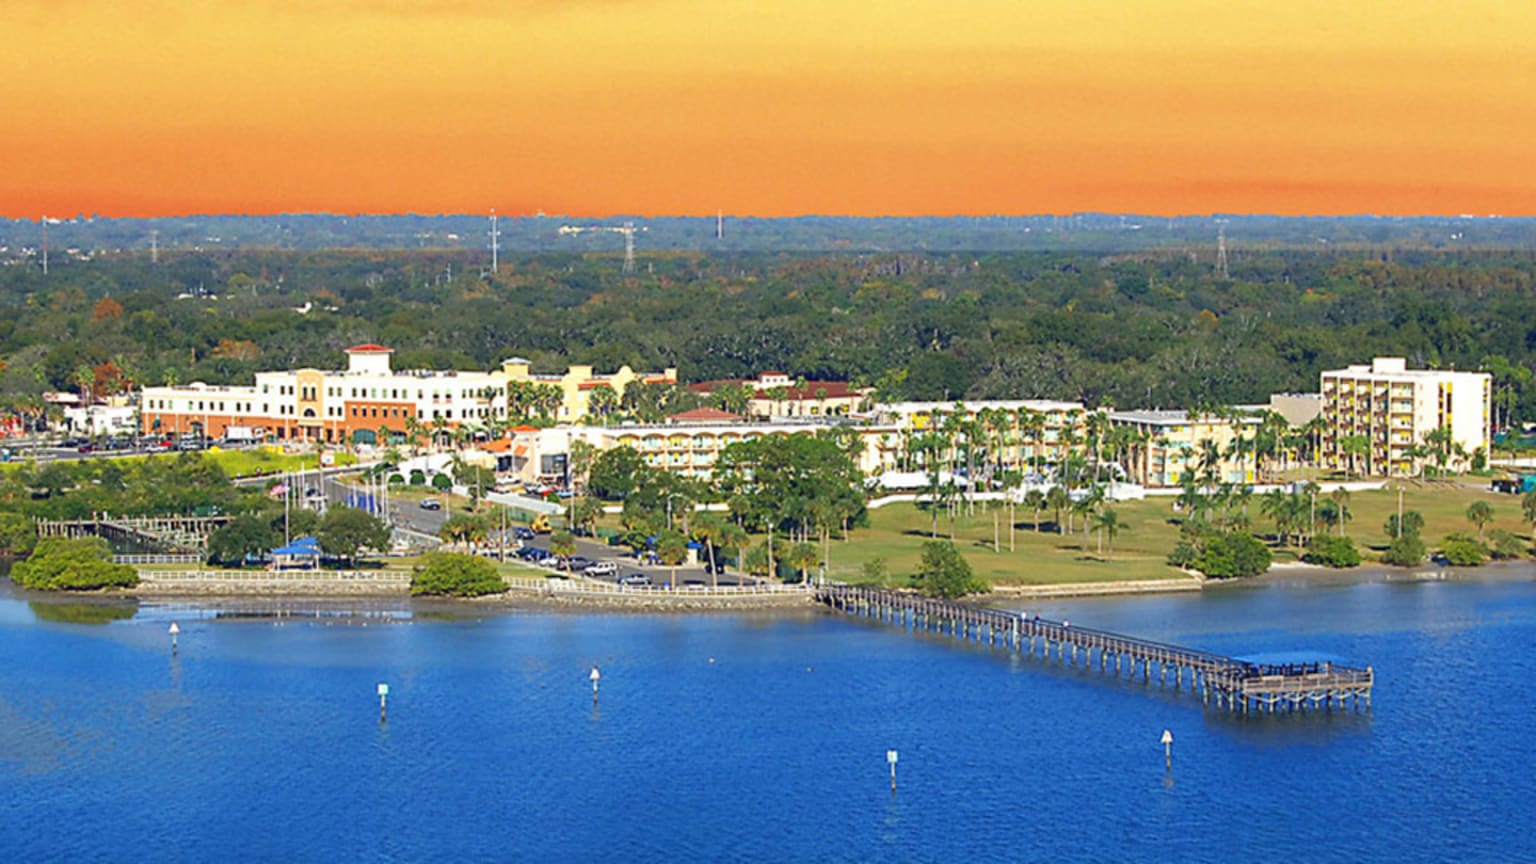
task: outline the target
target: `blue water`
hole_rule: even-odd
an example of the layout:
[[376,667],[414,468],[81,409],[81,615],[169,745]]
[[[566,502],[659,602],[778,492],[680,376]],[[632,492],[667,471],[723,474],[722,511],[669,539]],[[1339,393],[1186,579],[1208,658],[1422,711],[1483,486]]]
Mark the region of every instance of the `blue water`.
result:
[[[1234,654],[1307,651],[1375,665],[1378,680],[1373,711],[1236,718],[1183,693],[824,615],[703,617],[516,613],[442,617],[403,602],[382,604],[363,616],[219,619],[208,609],[143,605],[129,618],[94,625],[44,620],[26,600],[0,590],[0,849],[2,861],[1115,861],[1532,861],[1536,815],[1536,583],[1507,581],[1327,586],[1290,583],[1189,595],[1049,603],[1038,611],[1092,626]],[[388,724],[379,724],[375,684],[391,684]],[[899,791],[890,793],[885,752],[897,748]],[[593,663],[602,667],[600,702],[594,707],[587,675]],[[1165,772],[1160,736],[1173,731],[1174,770]],[[172,658],[165,629],[181,623],[180,652]]]

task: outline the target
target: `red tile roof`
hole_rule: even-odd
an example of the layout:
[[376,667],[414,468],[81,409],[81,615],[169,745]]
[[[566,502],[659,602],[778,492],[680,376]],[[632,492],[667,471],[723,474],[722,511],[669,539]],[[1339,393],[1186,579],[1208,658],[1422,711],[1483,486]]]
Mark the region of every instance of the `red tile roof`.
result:
[[370,343],[352,346],[346,349],[346,353],[393,353],[394,349],[381,345]]
[[733,413],[711,407],[701,407],[669,416],[668,421],[676,423],[700,423],[733,422],[742,421],[742,417]]

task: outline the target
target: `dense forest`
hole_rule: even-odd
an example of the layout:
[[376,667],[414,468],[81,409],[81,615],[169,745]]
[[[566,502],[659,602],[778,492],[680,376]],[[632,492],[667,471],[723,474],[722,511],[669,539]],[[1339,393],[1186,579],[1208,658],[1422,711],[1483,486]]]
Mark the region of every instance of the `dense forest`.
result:
[[515,353],[532,358],[538,371],[557,371],[570,362],[652,369],[676,365],[686,381],[746,375],[771,368],[809,379],[844,378],[877,386],[883,399],[1062,398],[1126,408],[1262,401],[1275,391],[1316,390],[1319,371],[1385,354],[1404,355],[1415,366],[1489,369],[1518,417],[1536,418],[1536,393],[1524,368],[1536,343],[1536,253],[1522,249],[1233,247],[1223,276],[1209,246],[1118,252],[640,252],[634,275],[622,274],[620,251],[504,254],[494,274],[484,251],[446,248],[410,250],[161,250],[156,262],[137,251],[57,260],[47,275],[31,260],[0,267],[0,394],[14,406],[33,405],[44,390],[89,388],[97,394],[133,386],[195,381],[245,383],[257,369],[341,366],[343,347],[375,341],[397,348],[396,367],[489,368]]

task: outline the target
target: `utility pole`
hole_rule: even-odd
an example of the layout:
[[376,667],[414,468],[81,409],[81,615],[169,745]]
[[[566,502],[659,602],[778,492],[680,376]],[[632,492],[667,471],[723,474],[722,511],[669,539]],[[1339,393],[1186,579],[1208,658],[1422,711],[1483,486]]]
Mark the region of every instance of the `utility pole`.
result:
[[723,239],[723,210],[717,210],[716,240],[718,241]]
[[45,214],[42,218],[42,275],[48,276],[49,262],[48,257],[49,253],[47,232],[48,218]]
[[1216,267],[1218,276],[1224,280],[1229,278],[1228,261],[1228,256],[1223,225],[1218,226],[1218,243]]
[[158,248],[157,244],[158,230],[151,230],[151,256],[152,264],[158,264]]

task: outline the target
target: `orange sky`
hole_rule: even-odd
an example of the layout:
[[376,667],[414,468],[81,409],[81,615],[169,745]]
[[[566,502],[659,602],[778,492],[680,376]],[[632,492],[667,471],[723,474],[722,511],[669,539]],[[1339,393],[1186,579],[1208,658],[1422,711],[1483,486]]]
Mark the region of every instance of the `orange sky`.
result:
[[1525,0],[1051,0],[75,0],[8,0],[0,74],[0,214],[13,217],[306,211],[612,214],[865,215],[1057,213],[1092,210],[1168,214],[1205,212],[1536,214],[1536,2]]

